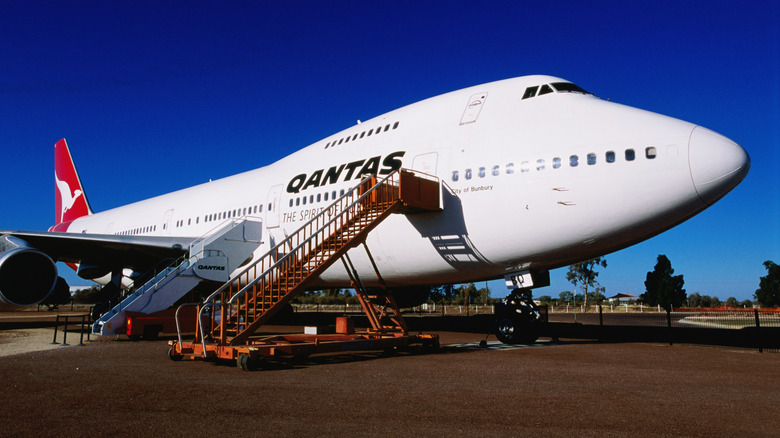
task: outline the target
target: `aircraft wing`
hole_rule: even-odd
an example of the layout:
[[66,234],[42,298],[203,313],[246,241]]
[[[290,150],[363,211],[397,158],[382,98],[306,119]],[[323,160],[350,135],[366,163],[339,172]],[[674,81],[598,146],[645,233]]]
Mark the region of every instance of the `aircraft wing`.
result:
[[165,259],[175,259],[186,253],[195,237],[139,236],[121,236],[117,235],[27,231],[0,230],[0,237],[9,236],[24,241],[27,245],[48,255],[52,260],[73,263],[80,263],[115,268],[115,267],[130,268],[138,272],[143,272],[153,267]]

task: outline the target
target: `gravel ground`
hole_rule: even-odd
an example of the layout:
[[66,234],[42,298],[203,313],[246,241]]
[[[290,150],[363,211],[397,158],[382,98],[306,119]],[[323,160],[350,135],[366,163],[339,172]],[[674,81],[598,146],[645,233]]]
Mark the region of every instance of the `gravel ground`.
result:
[[5,385],[0,393],[2,436],[88,436],[113,434],[133,436],[201,436],[215,434],[234,436],[525,436],[533,434],[544,436],[779,436],[780,424],[777,408],[780,397],[780,354],[697,346],[634,343],[548,342],[522,348],[475,348],[482,335],[440,331],[443,348],[438,354],[398,354],[389,358],[372,353],[317,357],[292,365],[282,365],[255,372],[243,372],[231,364],[197,361],[172,362],[166,359],[166,341],[136,342],[101,338],[84,346],[51,346],[51,329],[26,329],[0,332],[0,374]]

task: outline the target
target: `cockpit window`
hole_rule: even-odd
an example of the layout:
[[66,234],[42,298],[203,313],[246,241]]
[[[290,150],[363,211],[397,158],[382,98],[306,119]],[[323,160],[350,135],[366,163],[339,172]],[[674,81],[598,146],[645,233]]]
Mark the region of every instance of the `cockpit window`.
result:
[[522,98],[523,100],[556,92],[561,93],[569,93],[592,94],[572,83],[566,82],[557,82],[549,84],[545,84],[527,87]]
[[538,95],[542,95],[552,93],[553,91],[553,90],[549,85],[545,84],[546,85],[542,85]]
[[550,84],[559,92],[569,92],[587,94],[592,94],[578,86],[572,83],[566,82],[557,82]]

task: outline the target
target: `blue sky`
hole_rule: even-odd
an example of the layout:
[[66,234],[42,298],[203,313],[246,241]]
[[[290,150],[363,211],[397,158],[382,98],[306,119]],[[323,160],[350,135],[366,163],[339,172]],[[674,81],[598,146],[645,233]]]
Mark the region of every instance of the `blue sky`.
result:
[[[667,254],[677,274],[684,274],[686,291],[721,297],[752,298],[767,259],[780,262],[780,178],[776,169],[780,159],[780,3],[773,1],[519,2],[314,2],[59,2],[7,1],[0,3],[0,149],[3,162],[0,172],[0,228],[46,230],[54,219],[53,143],[67,138],[93,210],[102,210],[265,165],[350,125],[418,100],[471,85],[528,74],[548,74],[565,78],[605,99],[665,114],[708,127],[740,143],[751,155],[752,169],[745,181],[724,199],[693,219],[653,239],[609,256],[599,279],[609,295],[620,292],[643,293],[645,274],[654,267],[658,254]],[[552,286],[534,293],[556,296],[570,287],[563,268],[552,272]],[[81,284],[76,276],[67,276],[70,284]],[[495,283],[495,296],[504,294]]]

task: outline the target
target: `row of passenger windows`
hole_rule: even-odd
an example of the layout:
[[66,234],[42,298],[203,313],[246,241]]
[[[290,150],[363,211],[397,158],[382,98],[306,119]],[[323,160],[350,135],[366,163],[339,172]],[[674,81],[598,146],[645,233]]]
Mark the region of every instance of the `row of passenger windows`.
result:
[[[202,217],[204,223],[224,220],[230,218],[245,216],[252,214],[262,213],[263,209],[263,205],[259,204],[251,206],[209,214]],[[136,228],[115,233],[118,235],[136,235],[154,232],[157,230],[156,224],[151,226]],[[174,228],[178,228],[200,223],[201,216],[198,216],[193,219],[191,218],[177,220],[174,224]],[[163,230],[167,229],[167,224],[163,224]],[[271,210],[271,203],[267,206]]]
[[[326,144],[325,149],[353,141],[374,135],[377,135],[383,132],[386,132],[391,129],[391,124],[384,125],[384,127],[380,126],[376,128],[339,139],[340,140],[335,140]],[[401,122],[396,121],[392,126],[393,130],[397,129],[400,123]]]
[[[335,191],[315,194],[311,194],[311,195],[293,198],[290,199],[289,204],[290,207],[304,205],[330,201],[334,201],[337,199],[337,191],[333,190]],[[345,190],[341,189],[338,193],[338,196],[342,196],[345,194]]]
[[156,231],[156,225],[151,225],[153,226],[149,226],[137,228],[129,230],[127,230],[115,233],[115,234],[120,235],[135,235],[148,233]]
[[[261,204],[246,207],[214,213],[203,216],[204,223],[207,223],[215,221],[219,221],[231,218],[246,216],[252,214],[262,213],[263,209],[263,205]],[[178,227],[188,226],[192,224],[192,219],[188,218],[185,225],[185,220],[181,220],[177,221],[175,226]],[[200,221],[200,217],[196,217],[194,221],[197,225]],[[269,204],[268,208],[270,209],[271,205]]]
[[[533,167],[538,171],[546,170],[547,165],[546,159],[539,159],[534,163],[527,161],[520,162],[520,173],[529,172]],[[627,149],[623,152],[625,161],[630,162],[636,160],[636,153],[634,149]],[[652,146],[645,148],[645,158],[650,159],[655,159],[657,155],[657,148]],[[596,153],[588,153],[585,158],[587,165],[593,165],[597,164],[598,158]],[[571,155],[568,159],[568,163],[569,167],[577,167],[580,163],[580,159],[579,155]],[[617,160],[615,151],[606,151],[604,158],[607,163],[613,163]],[[552,169],[560,169],[563,165],[563,160],[559,157],[554,157],[551,162]],[[476,176],[483,179],[488,173],[487,167],[479,167],[476,171]],[[507,163],[504,168],[505,174],[511,174],[515,173],[515,163]],[[463,172],[464,179],[469,180],[475,176],[475,173],[470,167]],[[501,166],[495,165],[490,168],[489,173],[494,176],[500,175],[501,171]],[[451,175],[452,181],[457,182],[460,178],[460,172],[456,170]]]

